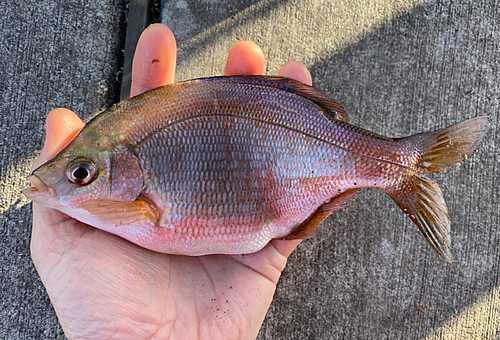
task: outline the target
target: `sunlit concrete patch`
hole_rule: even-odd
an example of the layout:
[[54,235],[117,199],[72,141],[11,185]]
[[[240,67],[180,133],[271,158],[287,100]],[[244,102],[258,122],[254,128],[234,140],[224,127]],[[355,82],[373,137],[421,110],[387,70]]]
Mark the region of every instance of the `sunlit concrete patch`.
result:
[[440,327],[421,340],[457,340],[455,339],[468,340],[478,339],[487,340],[495,340],[500,338],[500,288],[498,287],[473,304],[467,307],[462,311],[453,317]]
[[31,201],[24,196],[21,191],[31,184],[29,182],[26,178],[29,174],[31,166],[37,155],[34,155],[20,162],[9,164],[4,170],[3,168],[0,174],[0,186],[1,190],[0,199],[0,215],[12,207],[18,208],[30,203]]
[[[396,1],[392,0],[305,0],[281,3],[276,1],[263,1],[251,6],[205,31],[179,44],[180,61],[177,74],[178,81],[203,76],[223,74],[226,55],[233,44],[240,40],[253,40],[263,48],[268,63],[266,71],[274,75],[282,64],[290,60],[302,61],[308,67],[337,51],[341,50],[397,17],[407,13],[425,1],[419,0]],[[167,26],[176,20],[165,14],[162,20]],[[189,3],[181,9],[189,13]],[[201,70],[210,72],[210,74],[200,74]],[[303,20],[312,17],[314,21]],[[269,25],[270,20],[274,25]]]

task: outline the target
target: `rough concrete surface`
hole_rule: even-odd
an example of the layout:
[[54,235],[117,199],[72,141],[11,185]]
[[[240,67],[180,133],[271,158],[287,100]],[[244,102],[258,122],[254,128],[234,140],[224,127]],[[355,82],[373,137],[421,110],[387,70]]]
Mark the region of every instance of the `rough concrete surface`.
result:
[[[500,261],[499,152],[500,142],[497,131],[500,108],[500,8],[496,1],[326,0],[293,1],[165,0],[162,4],[162,21],[170,27],[178,39],[178,80],[221,74],[229,48],[239,40],[255,40],[263,49],[267,59],[266,73],[274,74],[285,61],[293,59],[303,62],[311,69],[315,86],[329,94],[345,107],[352,123],[381,134],[398,137],[442,127],[476,116],[491,115],[492,127],[476,155],[446,174],[433,176],[443,190],[451,217],[453,264],[446,263],[434,252],[412,223],[387,196],[374,190],[362,190],[351,205],[333,214],[320,228],[315,238],[302,243],[290,258],[258,339],[496,339],[500,334],[500,290],[498,277]],[[2,0],[4,14],[0,18],[0,151],[0,181],[2,188],[0,199],[0,272],[1,278],[0,339],[57,339],[62,337],[62,331],[30,258],[29,249],[31,210],[29,202],[20,195],[30,165],[44,140],[44,120],[49,110],[61,106],[70,108],[84,118],[111,105],[118,97],[125,23],[125,1],[22,1]]]

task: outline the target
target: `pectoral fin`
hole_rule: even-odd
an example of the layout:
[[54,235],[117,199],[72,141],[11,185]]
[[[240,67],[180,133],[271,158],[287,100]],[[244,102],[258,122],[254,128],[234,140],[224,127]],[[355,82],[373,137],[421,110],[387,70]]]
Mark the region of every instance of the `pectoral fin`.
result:
[[287,236],[283,237],[284,240],[301,239],[305,239],[313,237],[316,232],[319,225],[324,220],[333,212],[340,209],[351,202],[353,197],[359,189],[351,189],[335,196],[321,206],[303,222],[295,227]]
[[98,217],[101,221],[113,224],[118,227],[124,225],[130,225],[138,223],[149,222],[156,224],[158,224],[159,214],[155,206],[146,199],[141,198],[134,201],[121,201],[109,199],[101,199],[89,200],[81,203],[78,207],[86,210],[90,213]]

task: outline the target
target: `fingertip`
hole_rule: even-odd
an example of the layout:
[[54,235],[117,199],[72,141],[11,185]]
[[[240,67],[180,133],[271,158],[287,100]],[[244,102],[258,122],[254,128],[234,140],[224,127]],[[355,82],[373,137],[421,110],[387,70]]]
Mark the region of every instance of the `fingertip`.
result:
[[312,77],[309,71],[305,65],[299,62],[295,61],[289,61],[282,66],[278,72],[278,76],[286,77],[297,80],[308,85],[312,86]]
[[255,43],[251,41],[241,41],[234,45],[231,49],[228,56],[224,74],[227,76],[236,75],[260,75],[264,73],[265,59],[264,54],[261,48]]
[[46,120],[46,137],[44,146],[38,159],[33,163],[33,168],[35,168],[51,159],[69,143],[83,127],[84,125],[80,118],[73,112],[67,109],[61,108],[50,111]]
[[166,26],[162,24],[152,24],[146,28],[139,39],[134,57],[132,69],[131,97],[152,89],[174,82],[175,75],[176,55],[176,40],[171,30]]

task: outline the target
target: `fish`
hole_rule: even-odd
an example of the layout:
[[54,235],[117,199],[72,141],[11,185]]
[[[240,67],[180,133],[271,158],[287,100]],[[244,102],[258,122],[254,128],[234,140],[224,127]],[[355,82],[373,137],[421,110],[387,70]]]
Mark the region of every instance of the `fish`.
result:
[[196,79],[163,86],[119,103],[92,118],[68,145],[53,158],[33,171],[29,177],[32,187],[22,190],[25,196],[38,204],[55,209],[82,222],[124,238],[142,247],[161,253],[196,256],[211,254],[243,254],[257,252],[273,239],[306,239],[314,235],[320,223],[335,211],[350,203],[360,188],[375,188],[387,194],[415,224],[429,243],[446,261],[451,262],[450,237],[450,220],[442,192],[437,183],[427,177],[426,173],[444,173],[473,153],[489,129],[489,117],[478,117],[438,130],[402,138],[385,137],[350,124],[345,109],[329,96],[313,87],[288,78],[269,76],[228,76]]

